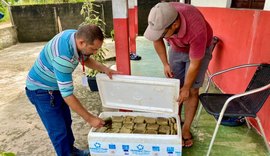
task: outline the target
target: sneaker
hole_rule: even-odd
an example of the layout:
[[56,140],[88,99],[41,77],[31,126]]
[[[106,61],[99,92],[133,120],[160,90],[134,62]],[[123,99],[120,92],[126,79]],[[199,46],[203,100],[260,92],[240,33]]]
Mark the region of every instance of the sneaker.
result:
[[141,56],[137,55],[133,53],[131,53],[130,56],[130,60],[141,60]]
[[73,147],[72,155],[70,156],[90,156],[90,152],[87,148],[87,150],[82,150],[78,149],[75,147]]

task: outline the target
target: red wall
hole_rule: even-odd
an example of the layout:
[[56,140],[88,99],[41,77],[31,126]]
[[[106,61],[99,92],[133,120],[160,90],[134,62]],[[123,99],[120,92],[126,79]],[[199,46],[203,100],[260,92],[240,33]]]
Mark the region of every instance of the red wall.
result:
[[[202,7],[204,8],[199,8],[212,27],[214,32],[214,35],[219,37],[222,41],[218,44],[213,53],[213,58],[210,64],[209,69],[210,73],[216,72],[223,69],[241,64],[254,63],[270,63],[270,11],[240,9],[218,8],[210,8]],[[255,70],[254,68],[249,68],[247,69],[243,69],[221,75],[214,79],[214,81],[221,90],[226,93],[239,93],[244,91]],[[258,114],[258,115],[261,120],[264,130],[269,142],[270,140],[270,122],[269,118],[270,110],[270,97]],[[250,121],[256,127],[257,127],[255,119]]]

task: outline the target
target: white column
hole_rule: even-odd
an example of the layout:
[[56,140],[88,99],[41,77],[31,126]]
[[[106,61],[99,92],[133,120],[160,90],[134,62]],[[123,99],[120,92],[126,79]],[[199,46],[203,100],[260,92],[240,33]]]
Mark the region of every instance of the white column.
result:
[[128,9],[127,11],[128,5],[126,0],[112,0],[113,14],[113,18],[117,19],[120,18],[120,19],[123,18],[127,18],[128,16]]
[[265,0],[264,10],[270,10],[270,0]]
[[135,1],[133,0],[128,0],[128,9],[133,9],[135,5]]
[[191,4],[195,6],[199,6],[210,7],[221,7],[230,8],[231,4],[231,0],[191,0]]

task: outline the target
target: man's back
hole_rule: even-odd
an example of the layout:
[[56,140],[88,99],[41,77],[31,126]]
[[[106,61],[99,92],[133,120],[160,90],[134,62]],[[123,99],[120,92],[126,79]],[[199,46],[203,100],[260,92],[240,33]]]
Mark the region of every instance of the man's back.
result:
[[74,35],[77,30],[67,30],[58,34],[45,45],[41,52],[30,71],[27,77],[26,85],[28,89],[33,90],[39,89],[50,90],[60,90],[62,94],[70,94],[69,90],[73,90],[72,80],[72,76],[71,74],[74,70],[78,64],[78,55]]

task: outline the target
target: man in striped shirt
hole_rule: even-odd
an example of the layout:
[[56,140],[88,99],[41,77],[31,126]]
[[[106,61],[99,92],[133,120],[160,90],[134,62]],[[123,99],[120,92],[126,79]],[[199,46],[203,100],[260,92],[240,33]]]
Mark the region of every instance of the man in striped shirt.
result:
[[[155,49],[163,64],[166,77],[180,79],[181,87],[178,100],[179,102],[179,115],[181,120],[181,110],[182,102],[185,106],[185,119],[182,129],[183,147],[189,147],[193,145],[192,135],[190,131],[190,128],[197,109],[199,89],[202,85],[204,80],[204,76],[212,56],[211,51],[209,47],[213,36],[213,32],[210,26],[198,9],[190,5],[177,2],[163,3],[159,3],[152,8],[148,17],[148,26],[144,34],[145,37],[153,42]],[[169,62],[168,60],[165,45],[163,39],[164,37],[170,46],[169,51]]]
[[75,140],[73,134],[71,127],[72,121],[69,107],[78,114],[90,125],[96,128],[102,127],[104,125],[104,121],[88,112],[82,105],[73,93],[74,88],[73,86],[72,73],[80,62],[81,64],[93,69],[96,69],[107,74],[111,79],[113,74],[117,73],[116,71],[112,70],[89,57],[91,55],[97,53],[98,49],[102,46],[104,38],[103,34],[100,28],[94,25],[85,25],[76,30],[66,30],[58,34],[45,45],[34,64],[30,70],[26,82],[26,93],[30,101],[35,107],[47,131],[53,145],[58,156],[68,156],[73,155],[77,156],[89,155],[89,150],[79,150],[73,146]]

